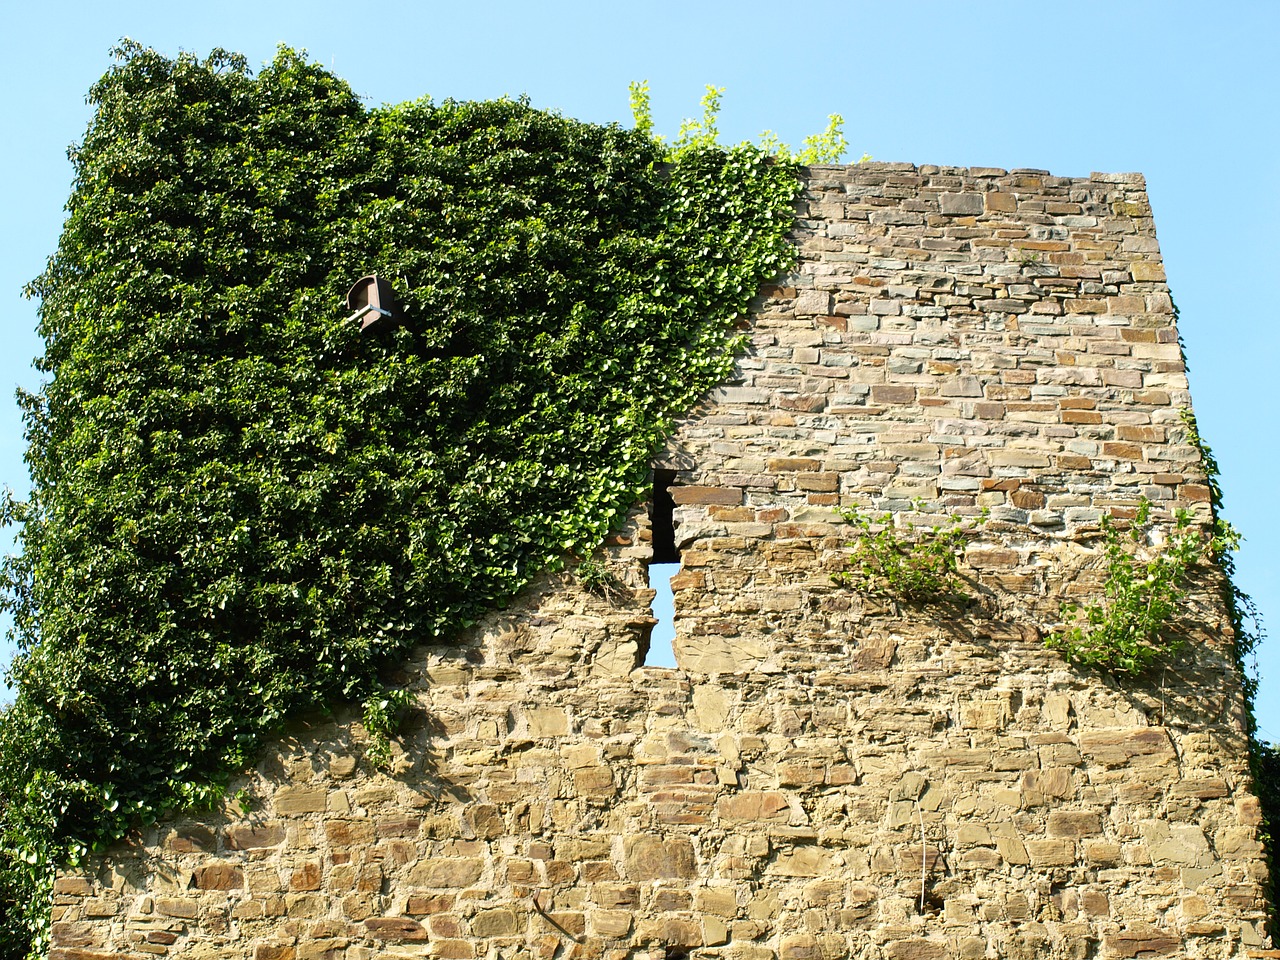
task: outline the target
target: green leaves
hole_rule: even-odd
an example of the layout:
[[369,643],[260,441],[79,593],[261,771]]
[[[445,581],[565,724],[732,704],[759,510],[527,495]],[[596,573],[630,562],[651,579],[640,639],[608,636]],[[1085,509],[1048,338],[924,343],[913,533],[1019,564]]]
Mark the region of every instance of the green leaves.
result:
[[[986,521],[986,514],[969,518],[952,516],[947,523],[934,525],[926,531],[918,532],[916,525],[908,520],[898,523],[898,517],[888,511],[876,519],[853,507],[838,509],[842,519],[854,527],[855,539],[851,542],[845,570],[833,575],[833,581],[844,586],[914,602],[931,602],[965,596],[958,572],[958,564],[968,541],[968,534]],[[917,500],[912,506],[918,513],[925,505]]]
[[1219,522],[1213,536],[1208,537],[1192,524],[1192,517],[1182,509],[1175,514],[1172,528],[1163,532],[1163,542],[1154,541],[1156,527],[1151,518],[1152,503],[1144,498],[1140,501],[1134,518],[1124,532],[1108,515],[1102,518],[1103,548],[1105,559],[1104,599],[1100,602],[1063,604],[1062,615],[1069,624],[1046,640],[1047,647],[1059,650],[1073,662],[1133,676],[1141,674],[1180,649],[1185,639],[1174,631],[1187,597],[1187,582],[1191,569],[1203,559],[1236,550],[1240,537],[1227,523]]
[[[366,111],[344,83],[286,48],[255,78],[235,55],[169,58],[129,43],[90,95],[96,115],[74,157],[76,179],[59,248],[30,291],[40,297],[46,388],[24,401],[34,487],[29,503],[5,503],[3,520],[21,525],[21,552],[0,573],[22,651],[13,668],[18,699],[0,721],[0,798],[0,882],[31,893],[41,882],[22,852],[39,848],[44,871],[79,847],[95,848],[176,806],[210,801],[291,713],[345,697],[378,704],[378,672],[409,644],[447,639],[567,554],[587,555],[642,493],[651,455],[678,416],[732,369],[732,325],[762,283],[789,262],[794,169],[749,146],[722,151],[709,136],[689,140],[671,163],[647,134],[568,120],[520,101],[412,103]],[[352,280],[374,269],[394,282],[410,319],[395,330],[363,338],[345,319],[342,297]]]

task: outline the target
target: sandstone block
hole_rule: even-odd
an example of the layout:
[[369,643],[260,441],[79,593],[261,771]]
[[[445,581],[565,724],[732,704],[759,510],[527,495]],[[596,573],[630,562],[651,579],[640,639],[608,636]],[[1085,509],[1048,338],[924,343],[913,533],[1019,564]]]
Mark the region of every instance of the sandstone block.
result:
[[690,485],[679,485],[670,487],[670,493],[676,505],[699,504],[710,504],[739,505],[742,501],[742,490],[735,487],[721,487]]
[[289,889],[293,891],[316,891],[321,888],[322,876],[322,868],[320,863],[308,861],[293,871],[290,881]]
[[768,459],[767,464],[768,472],[816,472],[821,470],[822,463],[819,459],[804,457],[778,457]]
[[1108,957],[1131,958],[1149,958],[1174,953],[1182,946],[1181,939],[1174,934],[1153,928],[1139,928],[1124,930],[1104,935],[1103,942],[1104,951]]
[[717,801],[716,810],[720,819],[733,823],[756,822],[787,822],[790,817],[790,808],[784,794],[774,791],[744,791],[735,795],[724,797]]
[[1017,209],[1017,197],[1012,193],[997,191],[991,191],[983,195],[985,212],[990,213],[1014,213]]
[[726,918],[731,918],[737,915],[738,909],[736,890],[727,888],[703,887],[696,890],[694,905],[698,913]]
[[1152,862],[1158,865],[1171,864],[1189,867],[1205,867],[1213,862],[1214,857],[1206,837],[1200,827],[1193,825],[1172,825],[1167,822],[1154,820],[1144,822],[1141,826],[1142,837],[1147,846]]
[[484,872],[485,861],[478,858],[428,858],[421,861],[412,868],[409,874],[409,879],[412,884],[423,887],[464,887],[476,882]]
[[447,913],[437,913],[429,917],[426,925],[431,936],[438,939],[452,939],[463,938],[466,934],[465,923],[458,915]]
[[633,907],[639,902],[639,888],[632,884],[600,883],[592,886],[592,899],[601,906],[606,908]]
[[1001,729],[1010,721],[1009,709],[1007,701],[983,701],[961,705],[961,727],[967,729],[996,731]]
[[168,898],[158,897],[155,901],[156,912],[163,916],[187,919],[194,919],[198,914],[198,903],[193,900],[182,898]]
[[1049,813],[1048,824],[1048,833],[1050,837],[1061,837],[1080,838],[1100,834],[1102,831],[1101,816],[1095,811],[1078,811],[1054,810]]
[[296,816],[311,813],[322,813],[326,810],[327,791],[321,787],[286,786],[280,789],[273,795],[273,802],[277,813],[283,816]]
[[573,777],[575,790],[578,795],[595,799],[605,799],[614,795],[615,791],[615,786],[611,770],[603,765],[584,768],[574,771]]
[[562,708],[548,707],[532,708],[525,711],[525,715],[528,726],[529,736],[535,739],[550,737],[559,737],[567,735],[569,731],[569,721],[566,713]]
[[1166,729],[1159,727],[1141,727],[1115,730],[1082,731],[1080,738],[1080,749],[1085,758],[1109,767],[1162,765],[1176,763],[1176,757]]
[[847,955],[842,938],[831,936],[820,937],[805,933],[782,937],[779,952],[780,960],[841,960]]
[[475,946],[470,940],[456,939],[441,939],[433,942],[431,949],[431,956],[440,960],[471,960],[475,955]]
[[917,938],[909,938],[888,943],[885,947],[885,956],[891,960],[948,960],[949,954],[945,941]]
[[871,398],[874,403],[881,404],[910,404],[916,401],[916,391],[914,387],[900,385],[882,384],[874,384],[871,389]]
[[941,213],[948,216],[976,216],[982,214],[985,210],[984,194],[975,193],[944,193],[939,197]]
[[598,910],[588,913],[588,919],[589,929],[594,936],[610,939],[618,939],[624,937],[630,932],[632,923],[632,916],[628,911],[606,910]]
[[506,937],[518,935],[524,928],[523,917],[517,914],[513,908],[506,907],[498,909],[482,910],[472,917],[470,926],[472,934],[479,937]]
[[54,894],[73,896],[91,896],[94,891],[94,886],[90,881],[82,877],[70,876],[63,876],[56,879],[54,885]]
[[703,942],[703,932],[700,924],[692,920],[671,918],[642,920],[638,923],[637,936],[642,941],[656,942],[675,947],[688,947],[701,946]]
[[367,919],[364,923],[367,934],[375,939],[395,941],[424,941],[428,939],[428,932],[418,921],[405,917],[393,917],[389,918],[375,918]]
[[[330,845],[339,848],[373,842],[374,826],[366,821],[327,820],[324,825],[325,835]],[[273,842],[265,842],[275,835],[271,834],[266,837],[256,837],[244,842],[253,844],[245,848],[251,849],[257,846],[273,846]]]
[[642,881],[661,879],[690,878],[696,875],[696,861],[692,843],[685,837],[673,837],[665,838],[654,835],[635,835],[624,838],[625,864],[630,879]]
[[193,884],[197,889],[212,890],[222,890],[241,889],[244,885],[244,876],[241,867],[229,864],[213,864],[198,868],[194,873]]
[[833,868],[834,852],[828,849],[811,846],[803,846],[781,851],[767,869],[768,874],[787,877],[819,877],[828,875]]
[[796,315],[800,316],[827,315],[831,314],[831,295],[825,291],[809,290],[801,290],[796,298],[795,305]]
[[185,853],[194,852],[213,852],[216,848],[216,837],[213,830],[203,825],[188,825],[172,831],[165,841],[166,847],[175,852]]
[[456,896],[449,894],[442,894],[438,895],[410,895],[407,901],[406,912],[415,916],[436,915],[452,910],[456,902]]
[[1045,840],[1027,840],[1025,844],[1032,866],[1039,867],[1069,866],[1074,864],[1076,860],[1075,845],[1073,841],[1065,839],[1047,839]]
[[960,857],[960,864],[964,869],[979,870],[994,870],[999,868],[1004,861],[997,851],[986,847],[975,847],[963,852]]
[[500,808],[491,804],[472,804],[465,813],[466,822],[477,837],[484,839],[490,839],[499,836],[504,832],[505,826]]
[[255,824],[239,824],[228,827],[225,836],[225,842],[228,849],[243,850],[269,848],[283,843],[286,837],[286,832],[282,824],[275,821]]
[[103,933],[95,924],[88,922],[54,922],[49,930],[52,943],[65,947],[104,946]]

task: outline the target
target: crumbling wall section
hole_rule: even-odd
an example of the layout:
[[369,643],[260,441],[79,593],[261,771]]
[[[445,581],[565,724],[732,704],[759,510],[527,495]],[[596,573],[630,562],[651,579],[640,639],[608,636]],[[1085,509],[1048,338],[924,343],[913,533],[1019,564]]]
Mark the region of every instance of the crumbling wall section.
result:
[[[388,771],[369,767],[361,724],[346,713],[298,724],[242,782],[250,808],[161,823],[91,868],[58,878],[53,957],[156,956],[254,958],[523,957],[939,960],[943,958],[1238,957],[1265,943],[1258,805],[1248,788],[1244,708],[1219,575],[1203,572],[1193,594],[1186,652],[1141,683],[1074,668],[1043,646],[1063,600],[1100,592],[1099,517],[1130,515],[1139,497],[1208,517],[1207,478],[1179,417],[1190,396],[1142,177],[865,164],[811,169],[795,228],[799,265],[760,297],[735,376],[682,423],[658,465],[676,472],[676,670],[639,666],[653,622],[645,582],[651,526],[641,507],[600,554],[616,581],[590,590],[570,575],[547,575],[453,646],[418,648],[395,679],[416,694]],[[967,602],[913,605],[834,584],[848,550],[836,506],[852,505],[932,517],[990,512],[963,559]]]

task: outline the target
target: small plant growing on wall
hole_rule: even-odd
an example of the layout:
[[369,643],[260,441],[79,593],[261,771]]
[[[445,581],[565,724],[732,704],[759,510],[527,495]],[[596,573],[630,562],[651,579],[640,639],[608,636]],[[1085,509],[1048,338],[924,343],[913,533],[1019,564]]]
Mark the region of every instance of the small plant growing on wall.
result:
[[1175,653],[1182,645],[1184,638],[1170,629],[1187,600],[1187,582],[1190,570],[1204,558],[1216,557],[1237,548],[1241,536],[1225,521],[1217,521],[1211,536],[1201,532],[1186,509],[1175,512],[1172,528],[1162,532],[1152,518],[1152,503],[1144,498],[1126,531],[1107,515],[1102,520],[1105,575],[1103,598],[1098,602],[1062,604],[1061,615],[1068,624],[1045,641],[1048,647],[1059,650],[1073,663],[1098,667],[1134,677]]
[[626,593],[626,588],[622,581],[611,571],[605,562],[589,558],[581,561],[577,566],[576,575],[579,582],[585,590],[611,603],[617,603]]
[[[874,517],[855,507],[847,507],[838,511],[844,521],[855,528],[845,569],[832,577],[836,583],[861,591],[891,596],[913,602],[928,602],[966,596],[957,567],[971,532],[986,521],[986,514],[970,518],[953,515],[948,522],[925,528],[890,511]],[[925,506],[921,500],[913,502],[913,511],[918,512]]]
[[413,696],[409,690],[399,688],[395,689],[378,689],[365,700],[362,719],[370,740],[365,757],[373,768],[386,771],[390,768],[392,758],[391,741],[400,731],[406,709],[413,703]]

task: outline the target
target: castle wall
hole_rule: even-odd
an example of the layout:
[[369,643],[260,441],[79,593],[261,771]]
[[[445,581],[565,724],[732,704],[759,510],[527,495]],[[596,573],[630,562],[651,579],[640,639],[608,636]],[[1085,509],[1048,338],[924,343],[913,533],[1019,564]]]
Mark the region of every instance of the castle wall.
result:
[[[652,623],[644,568],[651,554],[649,518],[639,509],[600,555],[619,584],[593,593],[570,575],[547,575],[453,646],[416,649],[398,678],[416,697],[386,772],[366,762],[367,733],[346,713],[297,724],[242,782],[252,809],[162,823],[92,867],[57,879],[54,960],[155,956],[311,960],[315,958],[725,958],[729,960],[1237,957],[1265,944],[1258,804],[1248,789],[1244,709],[1218,573],[1203,574],[1190,601],[1185,653],[1141,683],[1070,666],[1042,643],[1064,601],[1100,593],[1099,518],[1131,515],[1139,497],[1208,517],[1207,478],[1179,416],[1190,397],[1143,179],[1133,174],[1058,179],[1043,172],[873,164],[812,168],[795,228],[800,264],[758,300],[735,377],[681,424],[658,465],[676,472],[676,670],[638,666]],[[990,511],[964,555],[967,602],[912,605],[833,583],[849,552],[837,505],[919,513],[919,523]]]

